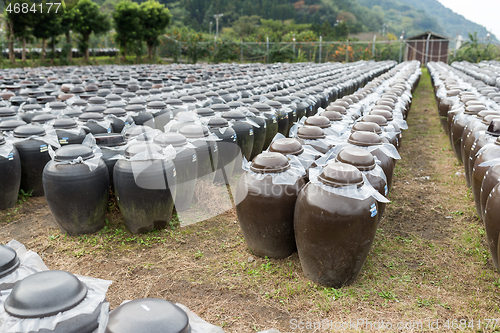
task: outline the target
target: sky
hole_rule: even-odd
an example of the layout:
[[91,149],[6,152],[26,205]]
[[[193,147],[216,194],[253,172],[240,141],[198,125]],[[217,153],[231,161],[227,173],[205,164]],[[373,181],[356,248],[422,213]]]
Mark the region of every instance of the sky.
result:
[[500,0],[438,0],[439,2],[453,11],[463,16],[467,19],[483,26],[489,31],[491,31],[500,41]]

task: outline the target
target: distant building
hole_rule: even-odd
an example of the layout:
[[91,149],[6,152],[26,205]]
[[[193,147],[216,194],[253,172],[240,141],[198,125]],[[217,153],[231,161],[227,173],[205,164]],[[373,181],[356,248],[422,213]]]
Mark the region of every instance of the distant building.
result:
[[423,64],[431,61],[435,62],[440,61],[447,63],[448,61],[448,48],[450,39],[427,30],[426,32],[409,38],[405,40],[405,61],[418,60]]

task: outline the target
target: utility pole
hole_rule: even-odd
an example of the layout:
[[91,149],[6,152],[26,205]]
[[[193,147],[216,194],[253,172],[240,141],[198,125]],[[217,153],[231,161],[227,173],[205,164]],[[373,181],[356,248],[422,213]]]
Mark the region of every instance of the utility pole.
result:
[[399,63],[403,62],[402,61],[402,48],[404,36],[405,32],[403,30],[402,33],[400,37],[400,42],[399,59]]
[[266,37],[266,62],[269,63],[269,37]]
[[212,27],[213,23],[214,22],[210,21],[209,26],[209,33],[211,36]]
[[294,58],[295,56],[295,43],[296,41],[295,34],[293,34],[293,48]]
[[220,14],[215,14],[214,17],[216,20],[216,35],[218,38],[219,30],[219,18],[223,17],[225,15],[222,13]]
[[320,35],[319,42],[319,63],[321,63],[321,59],[322,47],[322,35]]

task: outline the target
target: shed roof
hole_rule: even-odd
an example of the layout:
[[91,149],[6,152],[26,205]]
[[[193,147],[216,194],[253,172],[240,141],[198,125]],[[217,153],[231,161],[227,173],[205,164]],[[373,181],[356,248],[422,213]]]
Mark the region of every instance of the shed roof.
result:
[[427,31],[425,32],[420,34],[407,38],[407,40],[411,40],[426,39],[429,34],[431,34],[431,38],[438,39],[450,40],[450,38],[449,38],[433,32],[431,31]]

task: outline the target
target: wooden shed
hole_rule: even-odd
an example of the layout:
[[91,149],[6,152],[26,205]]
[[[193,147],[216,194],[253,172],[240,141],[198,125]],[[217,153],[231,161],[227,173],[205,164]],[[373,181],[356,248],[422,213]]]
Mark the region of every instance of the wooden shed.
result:
[[409,38],[405,40],[405,61],[418,60],[423,64],[427,62],[434,61],[434,62],[441,61],[447,63],[448,61],[448,56],[449,38],[437,34],[427,30],[426,32]]

